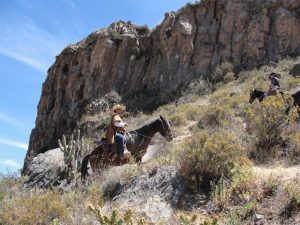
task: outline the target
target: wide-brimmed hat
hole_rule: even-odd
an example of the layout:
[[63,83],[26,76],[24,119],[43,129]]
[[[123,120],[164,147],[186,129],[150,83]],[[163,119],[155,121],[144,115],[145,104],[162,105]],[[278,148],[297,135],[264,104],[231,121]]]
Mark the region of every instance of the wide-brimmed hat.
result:
[[269,74],[269,79],[271,76],[279,78],[282,76],[278,73],[272,72]]
[[117,110],[122,109],[120,110],[124,111],[126,110],[126,106],[118,104],[116,105],[114,105],[111,111],[114,112]]

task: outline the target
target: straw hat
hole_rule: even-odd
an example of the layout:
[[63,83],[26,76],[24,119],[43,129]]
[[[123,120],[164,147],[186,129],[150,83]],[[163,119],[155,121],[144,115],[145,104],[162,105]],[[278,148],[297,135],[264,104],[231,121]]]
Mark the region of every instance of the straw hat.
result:
[[274,77],[281,78],[281,75],[278,73],[272,72],[269,74],[269,78],[271,78],[273,76]]
[[127,110],[126,109],[126,106],[118,104],[114,106],[113,106],[112,110],[110,111],[115,112],[120,109],[123,111]]

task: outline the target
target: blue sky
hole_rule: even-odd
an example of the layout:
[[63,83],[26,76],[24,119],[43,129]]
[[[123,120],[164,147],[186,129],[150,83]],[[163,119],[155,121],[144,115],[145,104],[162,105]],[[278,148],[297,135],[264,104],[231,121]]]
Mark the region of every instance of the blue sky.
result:
[[55,56],[59,54],[66,45],[77,42],[85,37],[90,33],[99,29],[105,27],[118,20],[130,21],[138,25],[146,24],[150,27],[154,27],[162,21],[165,12],[178,9],[191,0],[153,0],[149,1],[133,0],[0,0],[0,116],[0,173],[16,172],[22,167],[28,144],[31,130],[34,126],[37,112],[37,106],[41,93],[41,88],[46,76],[46,71],[54,62]]

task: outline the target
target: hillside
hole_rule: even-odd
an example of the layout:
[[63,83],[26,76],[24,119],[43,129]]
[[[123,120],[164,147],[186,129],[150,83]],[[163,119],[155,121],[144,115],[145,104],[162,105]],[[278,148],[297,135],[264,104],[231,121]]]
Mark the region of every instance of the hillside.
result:
[[[41,224],[117,224],[116,220],[121,224],[292,224],[299,224],[300,220],[300,165],[300,128],[299,119],[295,120],[296,111],[292,109],[289,115],[285,114],[289,94],[299,90],[300,77],[290,75],[293,66],[300,58],[290,58],[255,69],[242,71],[235,74],[228,72],[222,81],[208,88],[214,90],[209,94],[199,94],[197,86],[203,87],[200,81],[192,83],[182,92],[182,97],[171,103],[162,106],[150,113],[128,114],[125,119],[130,125],[130,131],[161,115],[169,119],[174,137],[173,142],[166,142],[159,133],[154,137],[149,154],[140,165],[134,163],[118,167],[108,168],[92,175],[87,184],[78,183],[77,186],[63,191],[63,186],[50,189],[24,189],[22,180],[11,177],[2,178],[0,184],[0,224],[34,224],[37,220]],[[255,88],[265,90],[269,87],[268,73],[275,72],[280,74],[281,86],[287,97],[283,100],[280,96],[267,98],[262,104],[255,102],[249,105],[249,91]],[[289,144],[285,145],[287,139]]]
[[43,85],[35,127],[32,131],[28,150],[24,164],[23,174],[27,173],[28,166],[35,155],[57,147],[57,139],[77,128],[81,130],[84,136],[95,140],[101,138],[98,134],[103,124],[101,118],[102,112],[107,110],[115,102],[124,102],[131,111],[151,111],[159,106],[175,99],[182,88],[188,83],[196,79],[201,79],[204,86],[207,81],[214,82],[219,82],[226,73],[239,71],[246,68],[251,68],[275,62],[284,56],[297,57],[300,52],[300,23],[299,19],[300,11],[300,2],[296,0],[253,0],[249,1],[239,0],[203,0],[194,4],[188,4],[176,12],[166,13],[163,22],[151,31],[145,26],[136,26],[129,22],[120,21],[93,33],[83,40],[67,47],[57,56],[54,64],[49,68],[47,77]]

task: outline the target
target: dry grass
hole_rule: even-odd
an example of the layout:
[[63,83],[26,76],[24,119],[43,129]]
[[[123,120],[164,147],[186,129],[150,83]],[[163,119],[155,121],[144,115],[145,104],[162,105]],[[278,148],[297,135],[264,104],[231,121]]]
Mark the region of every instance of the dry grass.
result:
[[[250,223],[254,213],[268,213],[275,218],[285,206],[285,212],[298,213],[300,205],[299,200],[299,181],[293,181],[287,184],[292,179],[298,176],[299,169],[300,145],[299,127],[295,126],[291,129],[292,116],[285,116],[284,111],[285,103],[272,97],[264,103],[250,105],[248,101],[250,89],[256,88],[266,90],[269,85],[267,74],[273,71],[282,73],[281,84],[286,91],[293,91],[300,83],[299,78],[293,78],[288,74],[293,62],[289,60],[282,60],[275,66],[264,66],[258,69],[242,72],[236,75],[231,72],[231,65],[225,64],[216,70],[214,79],[221,82],[216,85],[217,89],[210,95],[202,96],[195,94],[184,99],[182,104],[173,103],[160,107],[151,114],[138,113],[125,115],[125,121],[129,123],[129,130],[137,129],[147,122],[162,115],[169,119],[175,136],[174,142],[165,143],[159,135],[155,137],[154,143],[159,154],[145,163],[138,165],[134,164],[103,170],[101,174],[96,175],[88,182],[87,186],[81,186],[67,193],[61,193],[56,190],[39,190],[25,191],[21,189],[22,181],[13,177],[0,177],[0,224],[93,224],[98,221],[95,212],[89,210],[87,206],[102,206],[110,199],[116,189],[127,182],[134,176],[144,174],[156,167],[168,164],[179,165],[182,173],[190,185],[191,189],[198,189],[204,186],[210,189],[211,200],[217,209],[211,214],[202,214],[208,211],[204,206],[196,212],[197,218],[196,223],[193,217],[194,212],[177,211],[174,220],[174,224],[213,224],[215,217],[222,224],[243,224]],[[288,139],[290,144],[287,159],[294,165],[293,167],[267,168],[249,165],[240,167],[240,164],[249,164],[246,153],[254,150],[256,161],[265,162],[276,155],[273,150],[278,148],[281,144],[282,138]],[[274,201],[277,206],[277,211],[269,212],[265,204]],[[117,213],[116,217],[120,220],[125,220],[125,213]],[[99,130],[103,131],[106,121],[100,124]],[[111,220],[114,215],[106,214],[107,219]],[[132,221],[138,221],[133,211]],[[284,189],[285,197],[278,196]],[[244,130],[246,125],[248,133]]]
[[0,218],[1,224],[20,225],[18,224],[27,225],[37,224],[46,225],[52,223],[56,220],[58,221],[63,220],[68,220],[68,215],[67,208],[63,202],[61,196],[55,191],[41,191],[37,192],[33,191],[25,195],[16,196],[11,199],[4,199],[1,205]]

